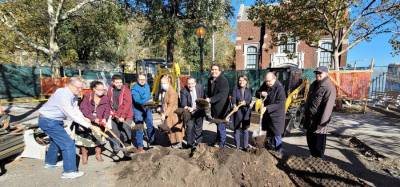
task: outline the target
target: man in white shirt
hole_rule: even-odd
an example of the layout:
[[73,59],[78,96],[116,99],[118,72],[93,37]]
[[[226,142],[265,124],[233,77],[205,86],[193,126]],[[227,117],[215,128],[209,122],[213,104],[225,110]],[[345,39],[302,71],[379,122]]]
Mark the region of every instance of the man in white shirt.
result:
[[84,173],[77,170],[76,155],[75,142],[67,133],[64,128],[63,120],[70,119],[79,124],[94,131],[99,131],[96,127],[92,126],[89,119],[85,118],[79,109],[77,96],[79,95],[84,85],[82,81],[74,76],[64,88],[59,88],[39,110],[39,127],[50,137],[50,144],[45,159],[45,168],[53,168],[58,166],[57,164],[58,152],[60,151],[63,158],[63,165],[64,171],[61,178],[68,179],[76,178],[84,175]]

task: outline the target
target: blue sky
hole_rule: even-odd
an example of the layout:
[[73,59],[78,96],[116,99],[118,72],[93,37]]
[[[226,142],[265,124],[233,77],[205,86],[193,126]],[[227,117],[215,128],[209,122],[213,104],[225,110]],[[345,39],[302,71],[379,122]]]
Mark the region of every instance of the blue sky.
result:
[[[375,37],[369,42],[363,42],[354,47],[348,52],[347,63],[351,63],[353,65],[356,61],[356,66],[361,67],[368,66],[372,58],[374,58],[376,66],[386,66],[391,63],[400,63],[400,55],[393,57],[390,53],[392,49],[388,41],[390,39],[390,35],[380,35]],[[236,17],[241,3],[245,4],[246,6],[250,6],[254,4],[256,0],[231,0],[232,4],[235,10],[235,17],[232,21],[233,28],[236,28]]]

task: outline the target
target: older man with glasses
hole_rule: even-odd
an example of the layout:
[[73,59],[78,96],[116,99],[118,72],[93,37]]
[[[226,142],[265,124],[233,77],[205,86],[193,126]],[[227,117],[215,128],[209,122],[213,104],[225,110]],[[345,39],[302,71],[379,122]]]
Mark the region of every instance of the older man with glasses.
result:
[[68,118],[81,125],[94,131],[99,131],[99,129],[91,125],[90,119],[86,118],[79,109],[77,96],[80,94],[84,84],[79,78],[73,77],[64,88],[59,88],[39,110],[39,127],[50,137],[50,144],[45,159],[45,168],[53,168],[59,166],[57,163],[58,154],[60,151],[63,159],[63,165],[64,171],[61,178],[68,179],[76,178],[84,175],[83,172],[78,171],[77,167],[76,158],[75,142],[67,133],[64,128],[64,120]]

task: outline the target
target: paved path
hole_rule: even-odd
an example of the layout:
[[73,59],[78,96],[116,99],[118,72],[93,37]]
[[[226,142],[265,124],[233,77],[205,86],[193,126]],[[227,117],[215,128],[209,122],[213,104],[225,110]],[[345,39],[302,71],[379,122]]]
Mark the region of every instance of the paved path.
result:
[[336,134],[354,136],[375,150],[379,153],[390,158],[400,158],[400,118],[393,118],[387,117],[379,113],[372,112],[368,112],[365,114],[356,114],[334,113],[332,121],[332,131]]

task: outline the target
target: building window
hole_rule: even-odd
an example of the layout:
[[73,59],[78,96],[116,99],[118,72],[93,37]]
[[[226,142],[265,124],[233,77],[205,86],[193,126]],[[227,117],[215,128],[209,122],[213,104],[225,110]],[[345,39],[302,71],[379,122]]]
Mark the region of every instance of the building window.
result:
[[327,51],[326,51],[323,49],[331,50],[332,46],[332,43],[330,42],[323,42],[321,45],[321,49],[319,57],[319,66],[331,67],[332,57],[332,56],[331,52]]
[[249,46],[247,49],[247,50],[246,67],[244,68],[249,69],[256,69],[257,59],[257,48],[253,46]]
[[296,43],[294,39],[295,38],[288,38],[287,41],[287,43],[279,46],[279,52],[282,53],[295,53],[296,51]]

